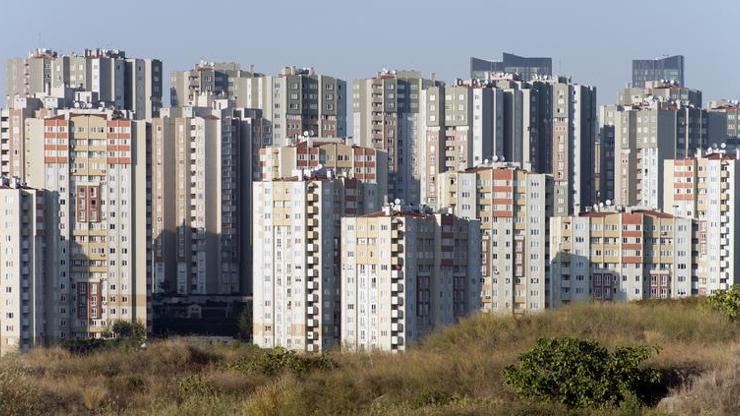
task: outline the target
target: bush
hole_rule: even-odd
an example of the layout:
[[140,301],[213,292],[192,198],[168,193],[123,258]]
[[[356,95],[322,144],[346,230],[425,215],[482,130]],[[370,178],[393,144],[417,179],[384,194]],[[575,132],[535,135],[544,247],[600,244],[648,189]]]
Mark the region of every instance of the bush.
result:
[[528,397],[557,401],[571,407],[600,407],[620,404],[626,397],[637,397],[641,402],[645,402],[661,381],[661,374],[655,369],[640,369],[640,364],[659,349],[643,345],[632,347],[618,347],[611,354],[597,342],[566,337],[552,339],[539,338],[532,349],[518,356],[518,365],[509,366],[504,369],[505,381],[516,389],[519,394]]
[[733,285],[729,290],[718,290],[707,298],[707,303],[711,309],[715,310],[727,316],[730,320],[735,321],[740,319],[740,285]]
[[293,351],[278,347],[270,350],[262,350],[255,354],[243,357],[227,365],[228,368],[245,373],[258,373],[269,376],[278,374],[285,370],[289,370],[298,375],[303,374],[315,369],[330,369],[335,367],[335,363],[325,355],[315,355],[317,356],[299,354]]
[[117,320],[112,327],[112,333],[119,339],[131,340],[133,342],[142,342],[146,336],[146,330],[140,322],[130,322],[121,320]]

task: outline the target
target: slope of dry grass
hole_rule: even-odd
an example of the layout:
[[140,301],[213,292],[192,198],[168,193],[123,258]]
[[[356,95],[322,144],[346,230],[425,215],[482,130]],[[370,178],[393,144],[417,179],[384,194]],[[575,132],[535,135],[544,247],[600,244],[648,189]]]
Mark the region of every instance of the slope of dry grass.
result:
[[[501,369],[515,361],[518,354],[528,349],[538,337],[575,336],[596,340],[608,347],[641,343],[662,346],[662,352],[648,363],[664,371],[672,385],[667,393],[673,396],[659,407],[642,409],[644,414],[740,414],[738,369],[740,360],[740,325],[698,306],[695,301],[615,305],[578,305],[523,318],[481,314],[438,332],[405,354],[329,354],[335,368],[283,372],[269,375],[250,363],[264,362],[265,352],[243,344],[223,345],[189,344],[183,341],[152,342],[146,351],[109,350],[79,357],[58,349],[41,349],[28,354],[0,359],[0,414],[128,414],[199,415],[205,414],[294,415],[362,414],[367,415],[529,415],[594,414],[594,409],[568,409],[552,403],[534,403],[519,398],[503,382]],[[635,414],[634,405],[625,404],[622,408],[597,410],[601,414]]]

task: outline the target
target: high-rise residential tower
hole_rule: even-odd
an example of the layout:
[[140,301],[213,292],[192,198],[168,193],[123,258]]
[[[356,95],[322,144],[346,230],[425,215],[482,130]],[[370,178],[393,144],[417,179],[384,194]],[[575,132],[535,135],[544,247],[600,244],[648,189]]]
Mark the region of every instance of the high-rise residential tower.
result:
[[450,208],[454,214],[463,218],[479,220],[481,225],[481,262],[483,311],[505,311],[517,313],[541,310],[549,306],[548,294],[549,288],[546,273],[549,260],[548,240],[549,234],[549,217],[553,215],[553,180],[551,175],[530,173],[511,164],[497,163],[457,172],[451,171],[439,175],[439,208]]
[[391,199],[399,198],[410,204],[418,204],[420,200],[421,173],[418,168],[422,150],[421,143],[420,97],[423,89],[441,84],[431,79],[425,79],[418,71],[384,71],[372,78],[355,81],[353,85],[354,144],[385,150],[388,154],[389,166],[389,195]]
[[2,176],[0,180],[0,276],[2,276],[2,289],[0,293],[0,356],[13,352],[24,352],[45,342],[45,308],[53,306],[45,304],[45,276],[44,263],[46,256],[44,192],[25,186],[19,179]]
[[699,229],[705,243],[696,247],[700,260],[690,294],[708,295],[720,289],[727,289],[734,284],[740,284],[739,273],[740,246],[736,239],[740,231],[737,220],[740,215],[738,200],[740,196],[740,162],[735,152],[727,153],[723,150],[716,150],[704,156],[698,155],[692,158],[666,160],[664,167],[664,201],[665,211],[675,215],[699,220]]
[[73,107],[76,93],[85,93],[90,95],[88,101],[97,106],[101,104],[120,110],[130,110],[134,119],[145,119],[157,116],[162,105],[162,62],[156,59],[129,58],[122,50],[86,49],[82,55],[75,54],[67,55],[46,49],[36,49],[29,52],[27,57],[8,60],[6,67],[6,99],[9,107],[13,105],[15,97],[51,96],[61,99],[64,107]]
[[148,125],[144,122],[131,120],[125,112],[94,109],[90,110],[60,110],[55,116],[27,120],[27,132],[32,143],[39,143],[40,150],[29,153],[29,186],[45,189],[46,227],[47,244],[45,258],[46,335],[52,342],[59,339],[100,337],[116,320],[135,321],[148,325],[150,282],[147,268],[148,218],[146,160]]
[[340,336],[340,289],[341,263],[340,259],[341,217],[360,215],[365,204],[362,200],[364,183],[357,179],[338,177],[330,171],[307,172],[299,176],[254,183],[253,215],[254,265],[253,271],[254,287],[253,340],[259,347],[269,348],[278,346],[294,350],[312,352],[323,351],[338,344]]
[[479,310],[481,305],[480,254],[480,225],[478,221],[462,219],[450,214],[435,214],[416,211],[405,211],[402,207],[387,205],[380,211],[357,217],[342,218],[341,325],[341,344],[343,349],[354,351],[402,351],[438,327],[454,323],[462,317]]
[[262,118],[260,110],[230,107],[228,99],[214,99],[210,93],[202,93],[192,106],[164,108],[160,117],[153,119],[150,164],[152,219],[152,241],[153,281],[155,292],[172,295],[237,295],[250,293],[251,228],[252,181],[259,150],[263,145],[264,134],[270,127]]

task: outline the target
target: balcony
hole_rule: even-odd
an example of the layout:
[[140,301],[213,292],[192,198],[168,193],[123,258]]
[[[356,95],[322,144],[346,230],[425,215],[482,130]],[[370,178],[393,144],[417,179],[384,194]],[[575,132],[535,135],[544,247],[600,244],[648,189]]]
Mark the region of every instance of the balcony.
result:
[[397,296],[392,296],[391,300],[391,304],[395,306],[403,306],[404,302],[403,297]]
[[313,328],[317,326],[318,322],[318,320],[316,319],[308,319],[307,322],[307,326]]
[[317,251],[318,247],[318,245],[316,244],[307,244],[306,248],[307,250],[307,252],[313,252]]
[[391,251],[394,252],[398,253],[403,252],[403,245],[397,243],[393,243],[392,245],[391,243]]
[[404,288],[403,283],[392,283],[391,286],[391,291],[394,293],[402,292]]
[[318,194],[313,193],[309,193],[307,196],[307,200],[310,202],[314,202],[318,201]]
[[319,311],[317,306],[308,306],[306,309],[306,313],[309,317],[312,316],[318,315]]
[[404,311],[401,309],[393,309],[391,312],[391,317],[394,319],[402,319],[404,315]]
[[394,256],[394,257],[391,258],[391,265],[396,266],[402,266],[403,264],[403,258]]
[[313,268],[311,268],[307,270],[307,276],[311,278],[315,278],[318,277],[319,273],[317,269]]
[[391,339],[391,344],[394,345],[399,346],[403,345],[404,340],[402,336],[392,336]]
[[391,278],[394,279],[398,279],[403,277],[402,272],[399,270],[391,270]]
[[314,331],[310,331],[306,333],[306,338],[309,340],[313,340],[318,339],[318,334]]
[[391,326],[391,331],[394,332],[403,332],[403,324],[401,323],[392,323]]

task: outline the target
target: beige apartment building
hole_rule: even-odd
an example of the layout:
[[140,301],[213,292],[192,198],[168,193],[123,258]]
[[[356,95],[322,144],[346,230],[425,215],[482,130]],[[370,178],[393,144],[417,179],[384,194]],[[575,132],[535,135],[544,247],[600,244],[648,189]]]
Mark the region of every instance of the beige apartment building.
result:
[[254,183],[253,214],[254,280],[253,303],[253,342],[262,348],[283,347],[292,350],[314,352],[323,351],[338,344],[340,337],[340,264],[341,217],[363,214],[363,182],[357,179],[338,177],[331,171],[317,171],[305,176],[284,178]]
[[25,186],[19,179],[2,176],[0,180],[0,277],[2,281],[2,290],[0,290],[0,356],[15,352],[25,352],[38,345],[44,345],[46,333],[44,326],[45,318],[44,311],[49,305],[45,304],[45,276],[44,263],[46,252],[44,206],[44,192]]
[[417,204],[421,202],[421,183],[420,160],[423,151],[421,139],[422,133],[421,107],[420,98],[423,90],[430,87],[442,85],[439,81],[424,78],[419,71],[392,71],[382,70],[375,77],[353,81],[354,144],[361,146],[385,150],[388,154],[389,168],[389,199],[399,198],[410,204]]
[[480,251],[480,225],[478,221],[462,219],[450,214],[435,214],[416,211],[405,211],[399,206],[387,205],[380,211],[356,217],[342,218],[341,263],[341,344],[343,349],[354,351],[404,351],[407,347],[437,328],[457,322],[462,317],[481,309]]
[[34,147],[26,143],[25,124],[27,118],[33,118],[37,116],[37,111],[41,109],[41,101],[33,98],[16,97],[13,105],[5,109],[0,109],[0,175],[8,177],[25,178],[26,174],[26,151],[31,152]]
[[384,202],[388,187],[388,160],[386,151],[377,149],[350,145],[337,138],[306,138],[305,140],[286,146],[274,146],[264,147],[259,150],[260,155],[259,172],[256,178],[267,181],[283,177],[296,176],[300,170],[312,170],[323,168],[334,171],[338,175],[357,179],[367,184],[363,189],[369,193],[362,198],[365,202],[373,205],[363,208],[367,212],[377,210]]
[[231,107],[227,99],[215,99],[208,93],[203,93],[192,106],[164,108],[161,116],[152,120],[151,160],[150,177],[151,184],[152,274],[155,293],[175,295],[235,295],[249,293],[251,286],[249,267],[251,256],[251,241],[252,177],[258,154],[269,126],[258,110]]
[[148,119],[157,115],[162,105],[162,61],[155,59],[128,58],[123,50],[93,49],[86,49],[82,55],[76,54],[65,55],[49,49],[34,49],[28,53],[27,57],[7,60],[6,69],[6,100],[8,107],[13,106],[15,97],[37,97],[46,96],[59,98],[61,102],[60,108],[72,108],[75,100],[75,93],[88,93],[94,106],[110,106],[119,110],[130,110],[134,119]]
[[702,156],[700,152],[695,158],[665,160],[665,177],[664,197],[665,209],[668,213],[698,220],[700,236],[705,243],[697,247],[700,259],[690,294],[707,295],[721,289],[727,289],[735,284],[740,284],[739,271],[740,245],[735,244],[739,231],[736,219],[740,214],[738,203],[740,195],[740,184],[737,179],[740,174],[740,161],[735,153],[726,153],[722,149]]
[[550,265],[551,303],[553,307],[579,301],[628,301],[646,299],[661,299],[691,296],[694,272],[698,267],[700,246],[705,244],[696,221],[652,210],[630,209],[621,212],[607,206],[604,210],[589,211],[576,216],[552,217],[550,239],[551,259]]
[[482,303],[484,311],[500,311],[518,313],[543,310],[549,306],[549,286],[547,280],[549,228],[548,218],[553,215],[553,179],[551,175],[531,173],[512,164],[498,163],[457,172],[449,171],[439,176],[439,208],[450,208],[454,214],[462,218],[479,220],[481,228],[481,251]]
[[99,337],[117,320],[148,322],[148,301],[150,290],[147,265],[147,185],[146,162],[147,123],[131,120],[125,112],[109,110],[76,110],[58,110],[58,114],[41,119],[26,119],[26,134],[30,142],[39,145],[27,155],[29,185],[45,191],[47,246],[45,256],[46,335],[52,342],[59,339]]

